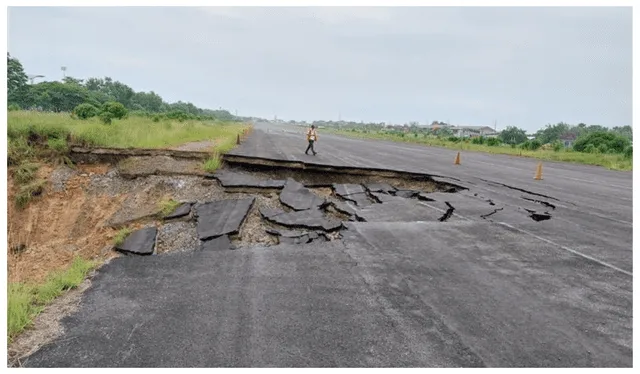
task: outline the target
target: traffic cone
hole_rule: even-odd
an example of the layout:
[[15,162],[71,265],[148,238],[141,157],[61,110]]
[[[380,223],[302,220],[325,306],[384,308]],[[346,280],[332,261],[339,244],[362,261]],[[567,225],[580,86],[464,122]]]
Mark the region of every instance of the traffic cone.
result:
[[460,152],[458,152],[454,162],[454,165],[460,165]]
[[535,180],[542,180],[542,162],[539,162],[538,166],[537,164],[536,173],[534,179]]

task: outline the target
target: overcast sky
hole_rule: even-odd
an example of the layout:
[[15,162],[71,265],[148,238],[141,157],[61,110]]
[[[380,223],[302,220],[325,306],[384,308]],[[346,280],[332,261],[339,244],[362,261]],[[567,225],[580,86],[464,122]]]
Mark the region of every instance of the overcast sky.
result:
[[61,80],[60,66],[68,66],[67,75],[79,78],[111,76],[138,91],[155,91],[167,101],[187,100],[200,107],[238,110],[237,114],[303,120],[326,119],[403,123],[410,121],[429,122],[436,120],[472,125],[514,125],[533,131],[548,123],[565,122],[612,126],[632,124],[632,8],[522,8],[457,7],[441,8],[344,8],[340,7],[272,8],[119,7],[103,8],[9,8],[8,51],[20,60],[29,74],[44,74],[48,80]]

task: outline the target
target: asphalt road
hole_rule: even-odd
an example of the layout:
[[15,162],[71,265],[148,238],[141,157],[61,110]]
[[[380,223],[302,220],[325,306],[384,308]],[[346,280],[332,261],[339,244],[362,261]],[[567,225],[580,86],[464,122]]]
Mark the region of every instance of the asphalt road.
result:
[[[204,251],[163,256],[118,258],[102,268],[83,298],[79,311],[64,321],[65,334],[30,357],[25,367],[510,367],[632,367],[632,276],[631,173],[618,173],[585,166],[545,163],[544,181],[532,181],[536,160],[463,153],[462,166],[453,166],[454,151],[394,143],[372,142],[320,135],[317,156],[304,156],[304,137],[267,128],[257,132],[233,153],[262,157],[331,164],[398,169],[436,174],[470,188],[451,197],[456,212],[449,222],[350,222],[342,241],[296,246],[285,245],[218,252]],[[468,203],[475,194],[492,199],[496,207],[506,207],[483,219],[477,204]],[[520,208],[548,210],[553,218],[536,223]],[[542,200],[554,205],[555,209],[526,199]],[[435,203],[418,202],[439,210]]]
[[534,180],[535,171],[539,160],[518,157],[470,152],[461,152],[461,165],[453,165],[457,150],[385,141],[371,141],[320,134],[316,148],[318,156],[305,155],[306,143],[302,129],[269,125],[257,125],[257,134],[230,153],[272,159],[280,159],[340,166],[356,166],[420,172],[433,175],[454,178],[455,182],[496,201],[515,206],[521,206],[527,203],[523,198],[545,201],[554,205],[557,209],[549,211],[554,218],[543,222],[526,221],[515,226],[551,241],[555,244],[599,260],[628,272],[632,272],[632,173],[607,170],[601,167],[554,162],[543,162],[543,180]]

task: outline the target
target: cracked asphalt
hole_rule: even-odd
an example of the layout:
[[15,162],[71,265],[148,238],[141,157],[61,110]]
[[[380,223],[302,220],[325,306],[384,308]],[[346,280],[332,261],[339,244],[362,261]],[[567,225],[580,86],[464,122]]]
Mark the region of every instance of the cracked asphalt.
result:
[[[304,136],[273,127],[261,126],[233,154],[341,166],[359,166],[423,172],[452,178],[470,190],[449,195],[454,214],[445,222],[349,222],[341,240],[300,245],[244,248],[232,251],[202,251],[161,256],[117,258],[100,269],[77,312],[64,320],[65,334],[29,357],[23,365],[30,367],[632,367],[632,174],[585,166],[544,162],[543,181],[532,180],[537,160],[462,152],[462,166],[453,166],[456,151],[405,144],[349,139],[320,134],[316,156],[304,156]],[[441,201],[414,201],[445,214],[448,208]],[[551,219],[536,222],[526,209],[549,212]],[[473,199],[491,200],[493,205],[474,203]]]

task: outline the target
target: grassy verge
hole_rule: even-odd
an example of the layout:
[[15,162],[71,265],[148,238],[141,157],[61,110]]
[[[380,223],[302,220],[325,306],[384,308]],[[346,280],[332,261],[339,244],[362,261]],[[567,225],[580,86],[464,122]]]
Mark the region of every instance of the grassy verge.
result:
[[30,285],[22,283],[10,283],[8,286],[7,309],[7,317],[8,339],[10,341],[31,325],[35,317],[49,304],[56,298],[61,295],[66,291],[77,287],[85,278],[89,271],[97,266],[97,262],[87,261],[77,257],[68,270],[52,273],[44,283],[37,285]]
[[505,145],[495,146],[491,146],[467,143],[463,142],[456,143],[433,137],[426,137],[422,136],[414,137],[411,133],[401,137],[396,135],[374,132],[367,133],[333,129],[325,129],[324,132],[356,138],[384,140],[402,142],[460,150],[478,152],[526,157],[544,160],[575,163],[600,166],[613,170],[628,171],[632,171],[632,159],[628,159],[619,154],[598,154],[577,152],[563,149],[559,151],[547,150],[538,150],[534,151],[526,150]]
[[175,120],[163,120],[155,123],[152,118],[135,116],[120,120],[116,120],[110,125],[103,124],[96,118],[85,120],[74,119],[67,113],[45,113],[25,111],[10,111],[8,115],[8,136],[9,140],[27,139],[35,134],[42,139],[47,139],[49,147],[58,150],[65,150],[67,146],[65,139],[71,139],[73,143],[84,144],[92,146],[98,146],[122,148],[163,148],[175,146],[190,142],[209,140],[216,140],[216,150],[223,153],[234,147],[237,134],[241,134],[249,126],[243,123],[229,122],[187,120],[182,122]]

